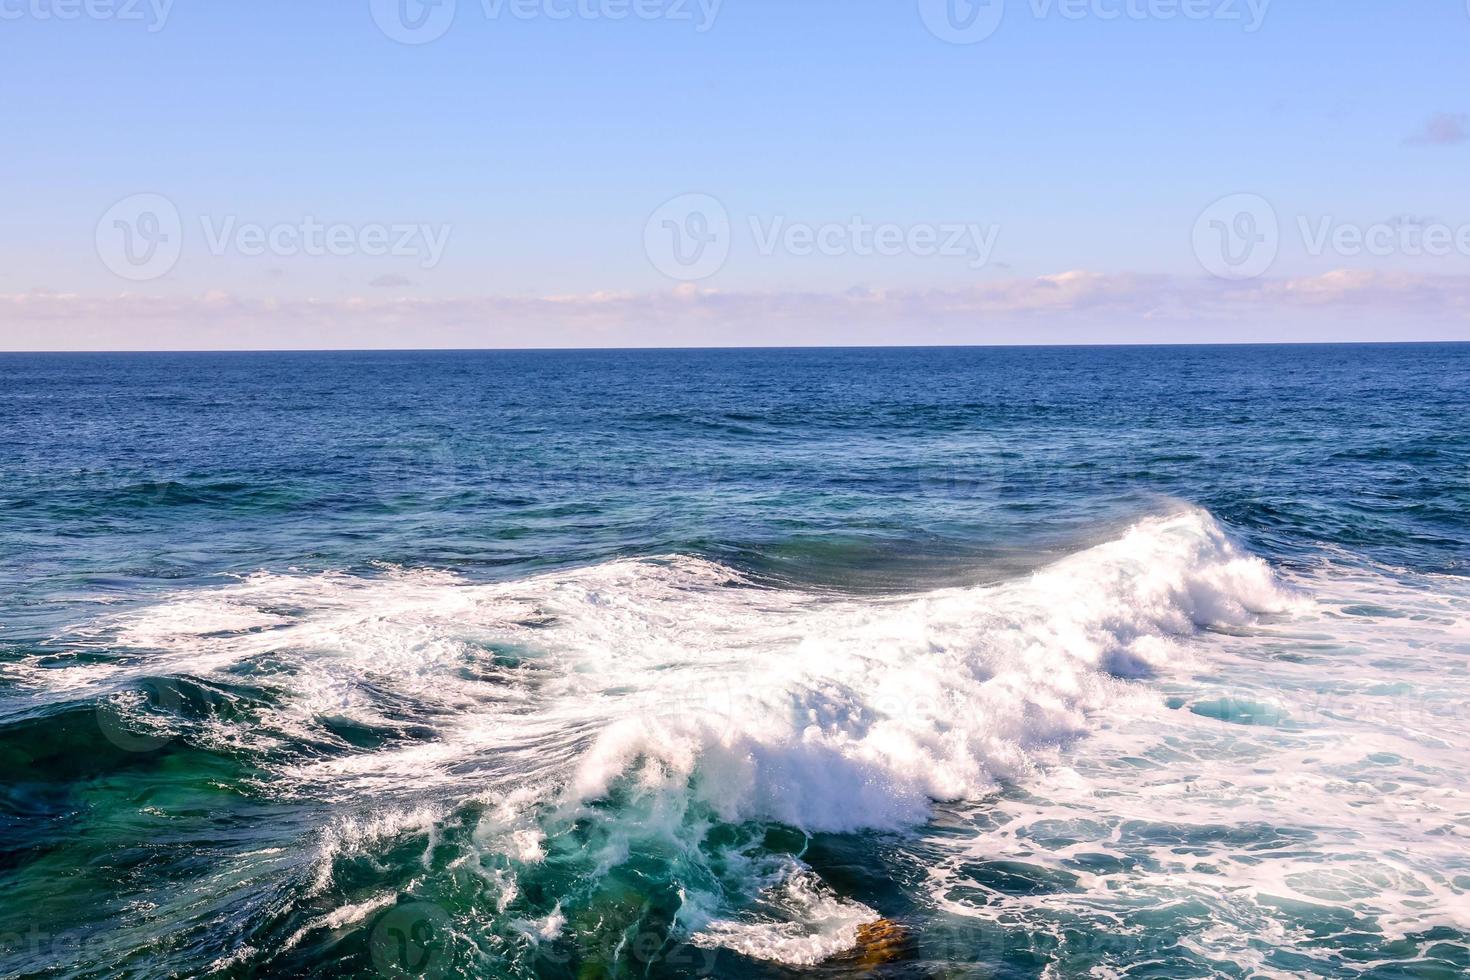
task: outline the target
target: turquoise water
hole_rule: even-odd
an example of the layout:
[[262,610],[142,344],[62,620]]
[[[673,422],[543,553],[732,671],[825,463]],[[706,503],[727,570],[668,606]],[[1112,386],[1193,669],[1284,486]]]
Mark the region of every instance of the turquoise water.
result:
[[844,977],[1456,977],[1470,972],[1470,344],[1332,347],[0,356],[0,974],[21,976]]

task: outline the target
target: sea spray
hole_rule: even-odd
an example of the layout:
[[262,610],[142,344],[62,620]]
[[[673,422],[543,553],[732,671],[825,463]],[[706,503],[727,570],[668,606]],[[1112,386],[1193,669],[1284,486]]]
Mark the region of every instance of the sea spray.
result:
[[[183,595],[88,627],[115,635],[134,654],[112,673],[62,667],[44,675],[57,696],[73,697],[89,683],[118,684],[120,675],[204,677],[231,684],[244,677],[269,694],[267,705],[231,717],[172,718],[177,732],[263,747],[261,792],[368,808],[368,818],[333,824],[306,894],[331,888],[334,869],[361,865],[351,854],[422,834],[429,867],[438,823],[466,805],[476,807],[475,852],[517,942],[551,943],[622,906],[621,878],[665,883],[654,926],[665,939],[678,935],[793,962],[813,962],[842,949],[876,913],[832,894],[793,852],[772,868],[761,833],[710,834],[717,828],[775,824],[811,833],[918,828],[938,801],[978,800],[1055,762],[1061,749],[1134,700],[1158,697],[1137,681],[1169,671],[1182,641],[1202,627],[1239,625],[1292,603],[1265,563],[1241,550],[1208,514],[1187,510],[1141,522],[1123,535],[1016,580],[994,585],[860,599],[760,586],[731,568],[686,556],[627,561],[480,586],[443,573],[390,570],[378,577],[253,575],[233,587]],[[630,907],[613,918],[646,929],[648,911]],[[377,892],[352,904],[377,908]]]

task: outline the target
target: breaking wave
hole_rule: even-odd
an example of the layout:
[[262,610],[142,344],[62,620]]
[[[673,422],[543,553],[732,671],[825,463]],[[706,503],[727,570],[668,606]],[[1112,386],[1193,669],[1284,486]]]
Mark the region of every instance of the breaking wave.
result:
[[[936,803],[979,799],[1045,772],[1074,741],[1160,697],[1143,679],[1166,675],[1191,656],[1185,641],[1202,629],[1234,628],[1298,602],[1263,561],[1244,552],[1207,512],[1191,510],[1142,521],[1124,534],[1021,578],[991,585],[861,599],[763,585],[726,566],[687,556],[626,560],[503,583],[475,584],[446,573],[386,569],[380,576],[256,574],[225,588],[185,593],[77,629],[90,645],[104,638],[118,654],[108,662],[14,664],[15,678],[59,702],[101,698],[119,726],[242,754],[263,772],[259,792],[332,805],[299,889],[303,900],[340,892],[340,908],[373,911],[392,901],[393,890],[343,889],[344,868],[391,842],[426,834],[431,849],[455,813],[474,812],[466,847],[492,895],[503,943],[533,948],[586,925],[576,911],[603,902],[613,870],[641,863],[675,892],[666,927],[699,947],[720,946],[783,963],[815,963],[847,947],[876,912],[829,890],[800,859],[804,844],[773,848],[753,826],[787,827],[798,833],[899,830],[924,824]],[[283,941],[286,947],[354,912],[309,918]],[[139,699],[144,684],[175,685],[173,698]]]

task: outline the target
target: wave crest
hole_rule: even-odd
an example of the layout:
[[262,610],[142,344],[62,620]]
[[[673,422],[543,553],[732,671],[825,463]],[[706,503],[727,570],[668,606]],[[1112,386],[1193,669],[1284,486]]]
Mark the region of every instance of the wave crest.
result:
[[1178,653],[1178,639],[1206,627],[1241,625],[1257,614],[1282,610],[1292,601],[1264,562],[1243,552],[1207,513],[1194,511],[1138,524],[1120,539],[1084,551],[1023,579],[999,585],[864,602],[755,595],[720,600],[728,618],[677,663],[645,674],[640,708],[610,724],[580,760],[568,789],[568,802],[588,803],[614,793],[683,795],[730,822],[766,818],[813,831],[892,829],[924,820],[932,802],[976,798],[1026,774],[1141,692],[1127,680],[1161,671]]

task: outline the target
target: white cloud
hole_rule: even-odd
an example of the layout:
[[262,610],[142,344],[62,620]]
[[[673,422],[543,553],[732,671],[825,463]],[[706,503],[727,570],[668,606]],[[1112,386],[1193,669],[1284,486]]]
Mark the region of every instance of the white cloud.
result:
[[368,285],[375,288],[405,288],[417,285],[415,281],[403,276],[389,273],[378,276],[371,280]]
[[837,292],[726,291],[689,285],[658,292],[611,292],[533,297],[493,296],[450,298],[359,296],[330,299],[251,298],[218,291],[185,298],[126,293],[99,296],[38,290],[0,296],[0,347],[7,349],[178,349],[431,347],[711,346],[757,344],[1124,342],[1163,339],[1324,339],[1312,330],[1295,337],[1281,327],[1367,316],[1384,325],[1379,340],[1402,333],[1394,314],[1411,313],[1432,326],[1432,336],[1470,337],[1470,278],[1343,270],[1316,276],[1232,283],[1206,278],[1073,271],[1030,278],[994,279],[955,289],[853,289]]

